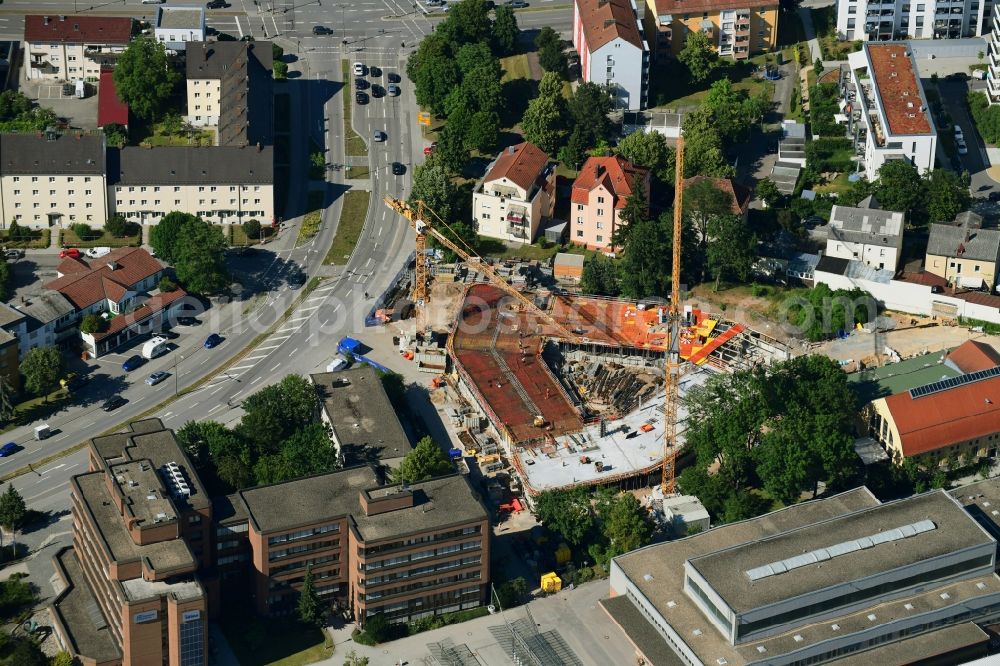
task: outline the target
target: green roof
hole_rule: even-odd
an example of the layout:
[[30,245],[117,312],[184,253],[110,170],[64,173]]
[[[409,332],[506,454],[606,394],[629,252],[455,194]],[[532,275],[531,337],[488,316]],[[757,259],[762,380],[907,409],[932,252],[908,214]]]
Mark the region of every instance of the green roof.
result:
[[932,383],[944,379],[959,376],[961,372],[943,363],[943,359],[949,351],[942,351],[920,356],[851,374],[848,378],[863,404],[878,398],[904,392],[916,387]]

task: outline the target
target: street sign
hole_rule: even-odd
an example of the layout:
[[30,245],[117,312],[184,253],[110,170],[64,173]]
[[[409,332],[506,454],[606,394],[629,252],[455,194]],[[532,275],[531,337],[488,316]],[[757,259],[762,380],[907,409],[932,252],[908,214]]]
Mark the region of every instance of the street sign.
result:
[[426,112],[418,112],[418,124],[420,124],[429,126],[431,123],[431,118],[430,113]]

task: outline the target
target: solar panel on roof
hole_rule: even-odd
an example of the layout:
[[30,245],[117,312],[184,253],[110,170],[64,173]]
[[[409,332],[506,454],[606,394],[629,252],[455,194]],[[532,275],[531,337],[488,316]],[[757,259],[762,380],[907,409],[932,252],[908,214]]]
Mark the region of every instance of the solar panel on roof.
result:
[[1000,376],[1000,365],[996,367],[931,383],[926,385],[914,388],[909,391],[910,397],[914,399],[959,386],[994,377]]

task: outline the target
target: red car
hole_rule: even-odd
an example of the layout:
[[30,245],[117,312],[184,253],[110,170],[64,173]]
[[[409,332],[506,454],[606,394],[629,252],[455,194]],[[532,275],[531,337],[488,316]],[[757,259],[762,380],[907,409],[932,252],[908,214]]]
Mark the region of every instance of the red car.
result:
[[79,250],[75,248],[68,248],[60,252],[59,257],[62,258],[72,258],[77,259],[81,257],[81,254]]
[[425,147],[423,151],[425,156],[427,156],[433,153],[433,152],[436,147],[436,142],[435,142],[430,145],[431,146]]

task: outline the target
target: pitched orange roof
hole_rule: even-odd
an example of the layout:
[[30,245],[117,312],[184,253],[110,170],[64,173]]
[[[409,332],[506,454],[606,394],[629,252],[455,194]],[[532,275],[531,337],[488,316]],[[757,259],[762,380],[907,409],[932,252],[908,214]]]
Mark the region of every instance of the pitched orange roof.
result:
[[727,178],[712,178],[704,176],[695,176],[684,180],[684,186],[685,190],[694,184],[703,180],[708,180],[712,181],[716,188],[728,193],[732,196],[733,203],[732,212],[737,215],[741,215],[746,212],[751,199],[751,193],[749,189],[738,184]]
[[575,0],[588,49],[592,53],[615,39],[620,38],[640,49],[644,48],[642,38],[630,0]]
[[902,450],[905,456],[913,456],[1000,432],[1000,376],[964,384],[916,398],[911,397],[910,391],[896,394],[886,398],[886,404],[899,431]]
[[546,167],[549,159],[547,154],[531,143],[524,142],[504,149],[484,178],[484,182],[491,182],[505,178],[522,188],[528,190]]
[[161,293],[151,297],[143,303],[140,307],[124,316],[119,316],[112,319],[107,329],[94,335],[95,341],[99,341],[122,330],[131,324],[138,323],[152,316],[170,304],[188,295],[183,289],[179,288],[171,292]]
[[88,266],[88,270],[78,270],[48,283],[45,287],[61,292],[76,308],[81,310],[103,299],[119,300],[126,290],[162,270],[162,265],[143,248],[127,247],[114,250],[106,256],[86,262],[78,260]]
[[57,272],[63,276],[75,273],[85,272],[90,270],[89,266],[81,259],[67,257],[61,261],[57,267]]
[[623,208],[626,200],[634,190],[637,179],[645,185],[647,198],[650,193],[646,182],[649,172],[647,168],[634,165],[623,157],[617,155],[605,157],[588,157],[573,184],[571,196],[572,203],[588,203],[590,191],[599,185],[610,191],[615,198],[615,208]]
[[1000,364],[1000,353],[995,348],[988,344],[972,340],[968,340],[948,354],[945,360],[951,363],[964,373],[971,373],[992,368]]

